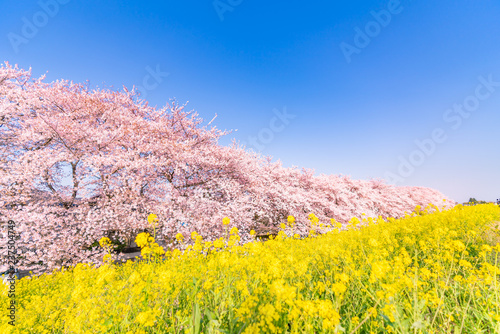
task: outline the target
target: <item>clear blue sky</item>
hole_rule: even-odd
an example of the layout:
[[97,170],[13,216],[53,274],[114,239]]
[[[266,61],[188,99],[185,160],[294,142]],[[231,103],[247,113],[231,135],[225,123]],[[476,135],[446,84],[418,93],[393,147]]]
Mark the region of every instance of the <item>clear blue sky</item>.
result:
[[[63,78],[79,82],[89,80],[92,85],[120,87],[142,86],[147,100],[160,106],[172,98],[198,112],[207,122],[217,113],[215,124],[220,129],[238,129],[220,142],[227,146],[232,138],[246,142],[248,147],[281,160],[284,165],[312,168],[318,173],[351,175],[354,179],[391,178],[391,183],[431,187],[460,202],[472,197],[490,201],[500,198],[500,85],[500,68],[500,4],[496,1],[348,1],[276,2],[259,0],[181,1],[137,1],[18,0],[2,2],[0,17],[0,58],[25,68],[32,67],[35,75],[47,73],[48,81]],[[281,121],[275,114],[285,111],[294,116]],[[427,139],[428,147],[419,148],[414,141]]]

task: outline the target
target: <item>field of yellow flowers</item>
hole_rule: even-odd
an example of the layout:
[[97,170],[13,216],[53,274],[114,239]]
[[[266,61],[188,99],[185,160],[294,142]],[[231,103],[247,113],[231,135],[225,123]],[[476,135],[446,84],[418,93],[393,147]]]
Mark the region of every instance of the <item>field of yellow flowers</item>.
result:
[[[166,252],[154,242],[154,236],[139,234],[137,241],[143,249],[144,260],[115,265],[108,259],[99,267],[83,264],[47,275],[21,279],[16,286],[17,319],[14,327],[9,325],[7,289],[2,287],[0,333],[500,333],[499,255],[500,247],[497,223],[500,219],[500,207],[490,204],[467,207],[459,205],[450,210],[440,211],[434,207],[416,211],[402,219],[352,219],[347,227],[334,222],[321,222],[311,213],[311,231],[306,238],[293,233],[294,218],[290,217],[276,238],[263,242],[259,241],[241,244],[238,230],[227,217],[223,222],[227,229],[227,237],[208,243],[194,232],[190,243],[178,234],[178,239],[185,248]],[[101,247],[107,247],[108,241],[102,238]]]

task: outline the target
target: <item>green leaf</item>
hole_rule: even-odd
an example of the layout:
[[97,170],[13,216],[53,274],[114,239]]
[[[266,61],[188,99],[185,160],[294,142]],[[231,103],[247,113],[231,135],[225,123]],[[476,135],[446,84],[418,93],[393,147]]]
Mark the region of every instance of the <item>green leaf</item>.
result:
[[201,329],[201,315],[200,308],[198,303],[195,303],[193,306],[193,334],[199,334]]

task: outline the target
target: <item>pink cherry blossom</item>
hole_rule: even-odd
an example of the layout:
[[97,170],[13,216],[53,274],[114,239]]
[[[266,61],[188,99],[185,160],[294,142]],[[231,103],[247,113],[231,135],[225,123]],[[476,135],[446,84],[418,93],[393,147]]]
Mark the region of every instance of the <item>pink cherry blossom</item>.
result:
[[[198,115],[173,102],[162,108],[151,107],[132,90],[115,91],[104,89],[91,89],[86,85],[63,80],[47,83],[44,77],[32,78],[31,73],[6,63],[0,67],[0,214],[2,222],[13,220],[20,238],[16,245],[22,253],[19,269],[34,265],[42,269],[51,269],[80,262],[99,262],[105,251],[89,246],[107,234],[121,240],[131,239],[148,227],[147,215],[154,213],[159,217],[158,239],[174,240],[177,233],[197,232],[207,240],[213,240],[223,234],[222,219],[227,216],[240,231],[243,240],[250,240],[249,231],[265,217],[271,226],[277,226],[291,215],[295,217],[297,233],[307,233],[310,225],[307,215],[312,212],[322,221],[329,222],[331,217],[342,223],[363,213],[368,217],[400,217],[417,207],[432,203],[442,207],[455,205],[439,192],[428,188],[390,186],[380,180],[360,181],[345,176],[327,175],[314,176],[314,170],[282,167],[281,162],[250,152],[234,143],[230,147],[218,145],[219,138],[229,132],[202,125],[203,120]],[[1,247],[2,265],[7,261],[7,247]],[[2,224],[1,231],[6,236],[6,224]]]

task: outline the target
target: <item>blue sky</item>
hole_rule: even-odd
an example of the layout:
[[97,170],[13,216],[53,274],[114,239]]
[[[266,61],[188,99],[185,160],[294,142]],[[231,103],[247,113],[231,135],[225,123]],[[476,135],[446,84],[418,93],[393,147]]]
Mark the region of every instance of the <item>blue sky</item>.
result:
[[66,79],[117,88],[139,86],[150,103],[160,106],[173,98],[198,112],[207,122],[217,114],[214,124],[220,129],[238,129],[220,141],[221,145],[229,145],[232,137],[246,143],[247,147],[281,160],[286,167],[295,166],[313,168],[317,173],[350,175],[356,179],[386,178],[393,184],[433,187],[461,203],[471,197],[491,201],[500,197],[500,3],[493,1],[441,1],[437,2],[395,1],[305,2],[301,1],[273,2],[259,0],[157,1],[104,1],[50,0],[34,1],[3,1],[0,17],[0,60],[32,69],[35,75],[47,73],[47,80]]

